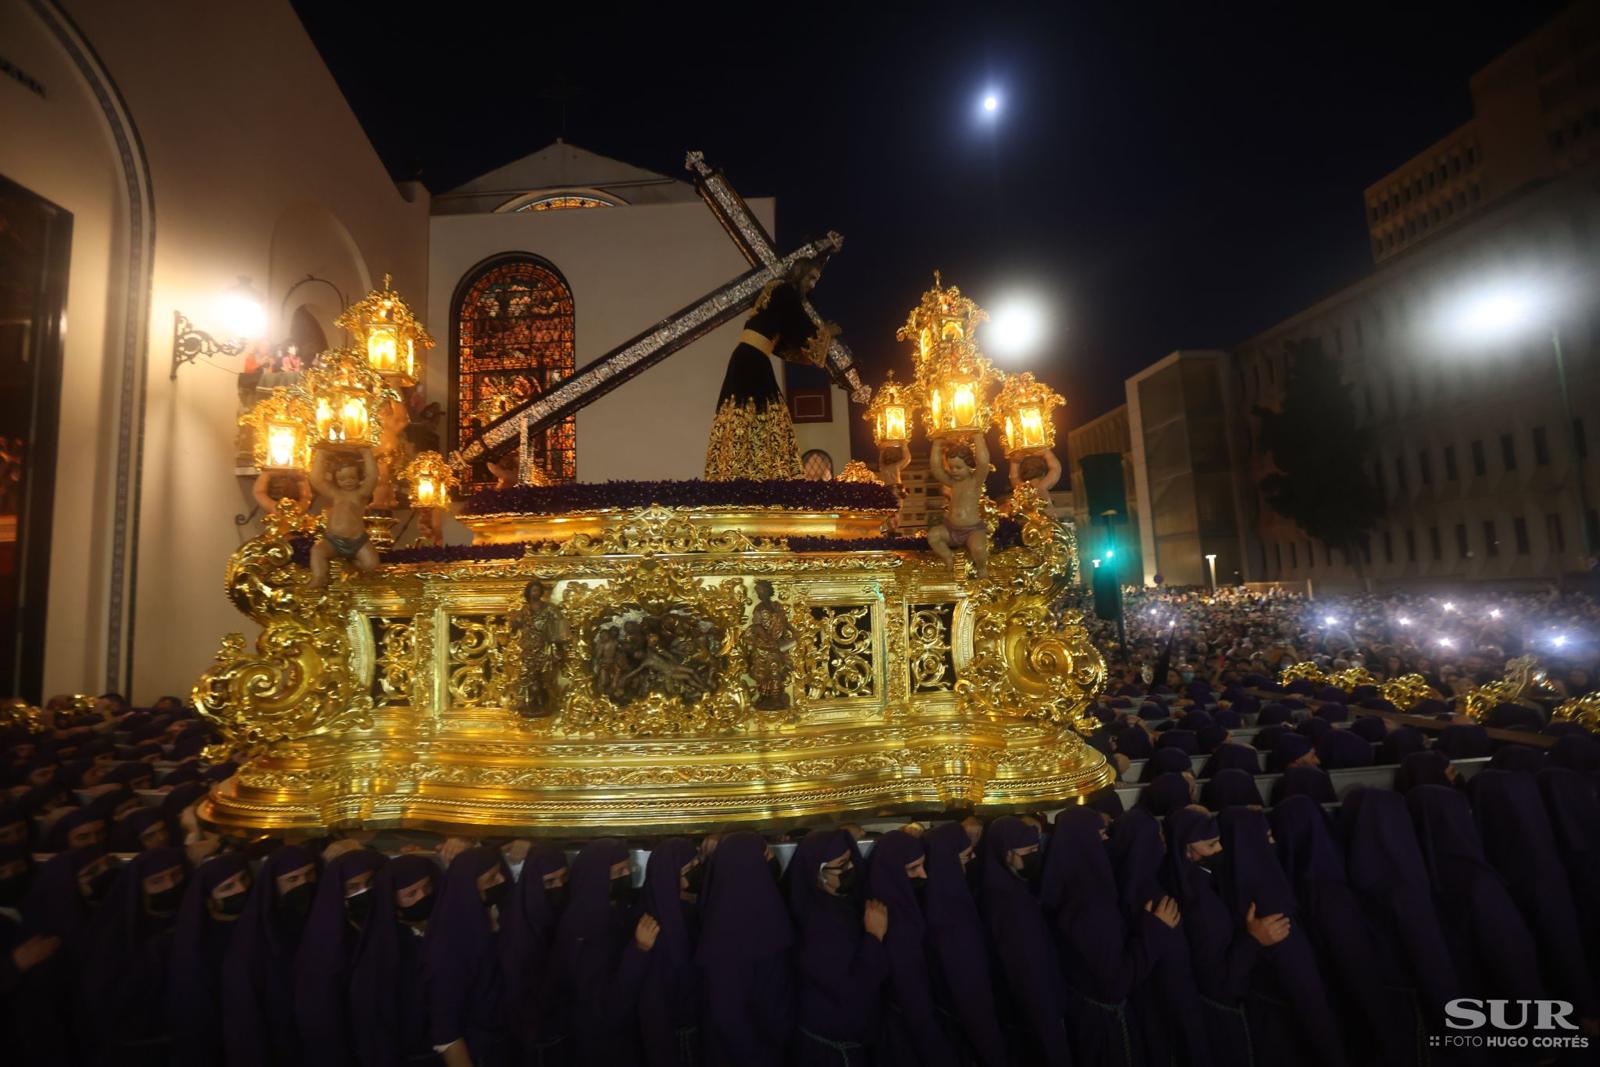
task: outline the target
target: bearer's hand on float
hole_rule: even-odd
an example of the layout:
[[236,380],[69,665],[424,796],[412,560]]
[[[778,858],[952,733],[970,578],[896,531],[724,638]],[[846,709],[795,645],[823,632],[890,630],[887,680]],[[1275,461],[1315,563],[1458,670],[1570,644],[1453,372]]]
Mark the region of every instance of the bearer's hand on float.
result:
[[863,925],[866,932],[882,943],[886,935],[888,926],[888,908],[883,902],[874,899],[866,902],[863,920]]
[[650,952],[655,945],[660,929],[658,921],[652,916],[648,914],[642,914],[636,926],[635,935],[635,944],[642,952]]
[[1283,941],[1289,935],[1291,927],[1290,919],[1280,913],[1257,918],[1256,904],[1252,903],[1248,910],[1246,918],[1246,928],[1250,935],[1263,947],[1271,947]]
[[1163,896],[1161,900],[1153,905],[1150,901],[1146,903],[1145,909],[1153,914],[1157,919],[1170,928],[1176,928],[1181,918],[1180,910],[1176,901],[1170,896]]
[[35,935],[17,945],[11,952],[11,962],[19,974],[25,973],[34,967],[48,960],[60,947],[60,939],[52,936]]
[[473,846],[471,841],[465,838],[452,836],[439,844],[437,852],[443,864],[447,869],[455,857]]

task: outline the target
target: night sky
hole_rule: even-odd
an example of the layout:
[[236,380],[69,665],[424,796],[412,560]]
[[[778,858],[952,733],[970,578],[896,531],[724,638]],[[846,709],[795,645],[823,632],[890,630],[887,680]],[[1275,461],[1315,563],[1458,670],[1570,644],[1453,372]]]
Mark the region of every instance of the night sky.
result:
[[[677,3],[647,14],[590,5],[374,4],[295,0],[295,7],[394,177],[419,178],[436,194],[542,147],[556,138],[676,177],[686,149],[702,148],[745,196],[776,195],[781,247],[836,229],[847,238],[814,295],[876,382],[890,365],[907,377],[910,356],[893,334],[937,269],[985,305],[1024,289],[1051,309],[1049,339],[1026,365],[1068,395],[1068,424],[1077,425],[1122,402],[1122,379],[1175,348],[1230,347],[1371,269],[1361,199],[1366,186],[1471,116],[1467,77],[1563,6],[1538,0],[1490,5],[1321,6],[1062,4],[1033,7],[757,4],[703,10]],[[997,123],[979,123],[978,100],[991,87],[1004,101]]]

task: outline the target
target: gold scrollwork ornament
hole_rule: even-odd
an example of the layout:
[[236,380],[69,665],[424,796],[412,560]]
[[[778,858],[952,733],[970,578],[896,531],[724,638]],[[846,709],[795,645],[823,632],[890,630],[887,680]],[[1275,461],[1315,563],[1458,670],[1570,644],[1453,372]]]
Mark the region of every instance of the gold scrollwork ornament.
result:
[[371,727],[373,702],[367,686],[352,669],[348,595],[339,583],[321,590],[305,588],[306,571],[295,564],[291,535],[313,533],[317,525],[287,498],[267,520],[265,533],[241,545],[230,558],[225,582],[228,594],[240,612],[263,627],[251,653],[241,633],[226,635],[214,661],[195,686],[192,694],[198,712],[220,730],[223,740],[217,751],[239,756],[257,753],[284,741]]

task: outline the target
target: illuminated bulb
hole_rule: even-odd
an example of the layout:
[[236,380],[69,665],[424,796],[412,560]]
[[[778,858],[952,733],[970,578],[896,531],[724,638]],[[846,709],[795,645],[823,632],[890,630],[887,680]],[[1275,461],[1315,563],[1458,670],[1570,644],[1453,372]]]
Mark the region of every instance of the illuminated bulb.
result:
[[982,105],[985,112],[990,113],[997,112],[999,105],[999,100],[996,94],[990,93],[983,98]]
[[226,334],[234,339],[251,340],[259,338],[266,332],[267,322],[266,312],[259,300],[253,298],[253,290],[246,288],[231,290],[223,294],[218,300],[218,310]]
[[435,505],[437,487],[435,482],[430,478],[423,477],[418,480],[416,488],[416,507],[431,507]]
[[367,344],[369,365],[376,370],[387,373],[394,372],[398,364],[398,340],[393,330],[386,328],[377,328],[370,333]]
[[1494,607],[1489,613],[1491,618],[1498,619],[1501,617],[1502,613],[1500,609]]
[[270,465],[276,468],[289,468],[297,465],[297,456],[298,430],[293,426],[271,423],[268,427],[268,458]]
[[1408,617],[1404,616],[1400,616],[1397,620],[1398,624],[1403,627],[1408,627],[1412,624],[1412,620]]
[[1337,621],[1336,617],[1331,615],[1326,615],[1324,618],[1324,624],[1327,626],[1335,625]]
[[1045,438],[1042,414],[1038,407],[1023,407],[1018,413],[1021,432],[1021,445],[1025,448],[1036,448],[1045,446]]
[[985,331],[984,337],[989,348],[999,355],[1012,356],[1024,355],[1036,346],[1043,332],[1042,318],[1037,308],[1027,303],[1011,303],[1002,306],[996,310],[990,325]]
[[1562,634],[1556,634],[1552,640],[1552,644],[1557,648],[1564,647],[1568,640],[1566,635]]
[[1442,607],[1445,612],[1454,612],[1456,608],[1455,602],[1447,601],[1443,603]]
[[976,419],[976,400],[972,386],[964,384],[956,387],[953,393],[951,402],[955,421],[958,427],[970,427]]
[[1114,549],[1108,548],[1105,553],[1105,559],[1110,560],[1114,555]]
[[316,401],[316,423],[319,437],[325,440],[332,440],[334,431],[333,423],[334,415],[330,400],[325,397],[318,397]]
[[1453,648],[1455,643],[1453,639],[1449,637],[1439,637],[1436,643],[1445,648]]
[[345,400],[340,413],[339,424],[339,439],[346,441],[362,441],[368,436],[369,421],[365,401],[357,397],[350,397]]

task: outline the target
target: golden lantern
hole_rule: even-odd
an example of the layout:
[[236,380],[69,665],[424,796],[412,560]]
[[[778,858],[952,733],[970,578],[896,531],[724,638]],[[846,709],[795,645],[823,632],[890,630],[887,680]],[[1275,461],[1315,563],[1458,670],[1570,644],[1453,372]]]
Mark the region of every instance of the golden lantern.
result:
[[360,350],[352,348],[338,348],[321,353],[312,368],[305,373],[301,386],[312,407],[315,431],[313,445],[378,446],[381,442],[382,425],[378,416],[386,403],[400,403],[400,394],[382,373],[371,367]]
[[279,471],[308,468],[315,418],[315,407],[308,398],[296,390],[278,386],[268,396],[239,417],[239,425],[253,430],[255,466],[262,471]]
[[915,388],[895,381],[892,369],[885,381],[875,393],[863,416],[871,427],[875,444],[880,449],[904,447],[909,440],[913,429],[913,406],[915,402]]
[[386,273],[382,288],[371,291],[364,298],[345,309],[334,323],[352,335],[359,350],[364,353],[369,366],[396,387],[405,388],[416,384],[418,377],[418,351],[434,347],[434,341],[406,303],[391,287],[391,277]]
[[1000,430],[1003,449],[1008,458],[1014,458],[1022,453],[1043,449],[1053,449],[1056,443],[1054,420],[1055,409],[1065,403],[1064,398],[1047,385],[1034,379],[1030,372],[1007,375],[995,402],[995,423]]
[[934,287],[925,293],[919,305],[910,312],[907,322],[897,333],[898,339],[915,343],[916,390],[922,399],[927,432],[930,438],[986,432],[991,420],[991,396],[1001,376],[980,352],[974,339],[976,326],[987,319],[987,314],[954,286],[944,287],[936,272]]
[[400,478],[411,487],[410,499],[413,509],[446,508],[451,500],[451,490],[457,488],[459,484],[455,473],[442,455],[435,451],[425,451],[418,454],[401,472]]

